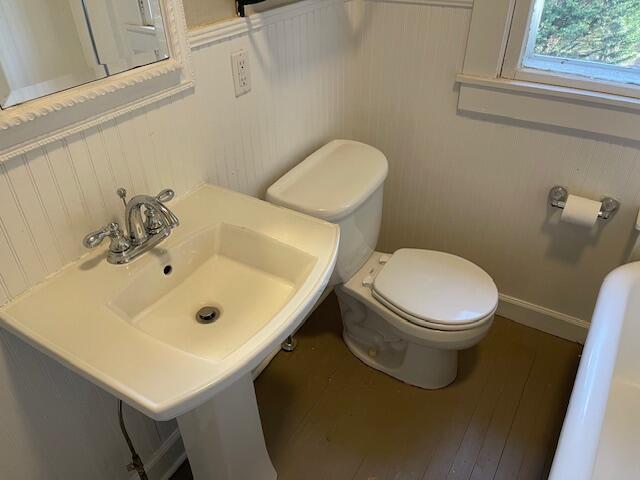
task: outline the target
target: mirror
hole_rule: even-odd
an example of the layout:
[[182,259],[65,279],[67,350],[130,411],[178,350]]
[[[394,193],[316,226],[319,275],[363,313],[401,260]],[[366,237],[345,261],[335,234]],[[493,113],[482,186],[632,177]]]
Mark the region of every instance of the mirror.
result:
[[128,70],[168,59],[169,51],[159,0],[0,0],[0,109],[5,109],[38,98],[111,76]]

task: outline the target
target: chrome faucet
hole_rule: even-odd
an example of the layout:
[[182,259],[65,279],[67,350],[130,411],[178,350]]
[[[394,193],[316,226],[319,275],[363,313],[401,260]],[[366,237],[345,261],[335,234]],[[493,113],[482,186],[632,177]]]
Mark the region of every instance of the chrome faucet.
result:
[[163,204],[174,198],[175,194],[173,190],[169,189],[162,190],[157,196],[138,195],[126,201],[126,189],[120,188],[116,191],[125,204],[125,223],[127,230],[125,234],[117,223],[112,223],[86,236],[83,241],[84,246],[88,248],[96,248],[105,238],[109,237],[111,241],[107,258],[108,262],[114,264],[125,264],[152,248],[170,235],[172,229],[179,225],[179,219]]

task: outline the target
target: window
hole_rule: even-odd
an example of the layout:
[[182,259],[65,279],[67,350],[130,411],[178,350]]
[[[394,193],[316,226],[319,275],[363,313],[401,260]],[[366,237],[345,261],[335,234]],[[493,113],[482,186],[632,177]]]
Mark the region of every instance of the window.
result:
[[458,111],[494,116],[620,138],[640,142],[640,0],[473,0],[473,11],[462,73],[456,77],[460,85]]
[[640,0],[517,0],[502,73],[502,77],[586,89],[640,98]]

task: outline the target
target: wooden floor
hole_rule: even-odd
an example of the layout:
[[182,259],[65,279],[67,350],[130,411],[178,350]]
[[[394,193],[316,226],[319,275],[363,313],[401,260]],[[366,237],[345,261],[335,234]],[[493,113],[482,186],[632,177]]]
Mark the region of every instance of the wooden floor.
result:
[[[298,348],[292,353],[280,352],[256,382],[256,390],[268,449],[280,480],[301,480],[538,479],[547,477],[579,360],[580,346],[500,318],[496,319],[489,335],[477,347],[460,353],[459,378],[450,386],[438,391],[428,391],[409,386],[364,365],[348,351],[341,338],[341,326],[337,302],[333,294],[316,311],[297,336]],[[175,480],[192,478],[186,463],[174,476]]]

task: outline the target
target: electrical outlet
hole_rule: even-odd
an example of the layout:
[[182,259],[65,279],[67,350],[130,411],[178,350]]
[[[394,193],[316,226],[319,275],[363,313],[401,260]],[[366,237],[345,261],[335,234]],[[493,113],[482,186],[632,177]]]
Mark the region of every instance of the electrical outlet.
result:
[[247,93],[251,90],[251,81],[248,57],[247,51],[243,49],[231,54],[232,71],[234,80],[235,94],[238,97]]

